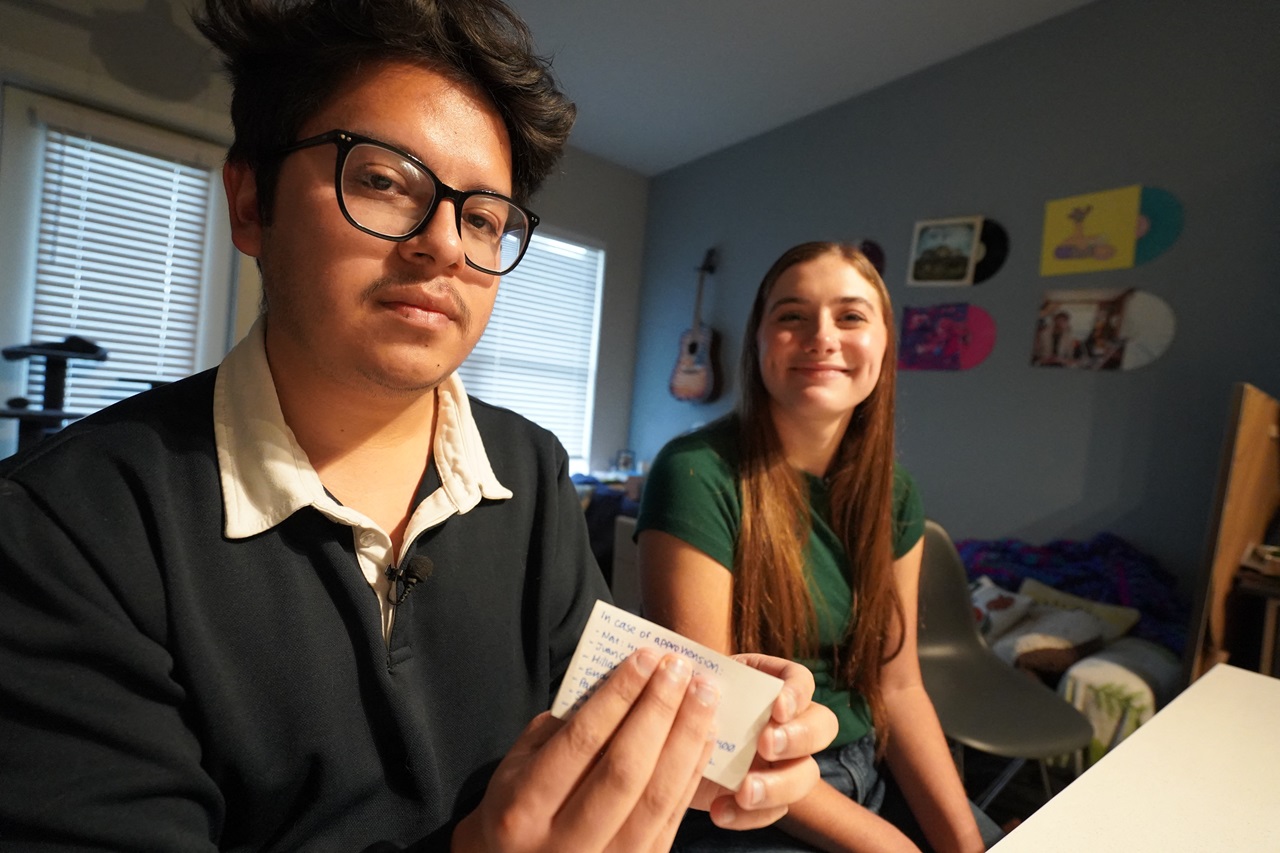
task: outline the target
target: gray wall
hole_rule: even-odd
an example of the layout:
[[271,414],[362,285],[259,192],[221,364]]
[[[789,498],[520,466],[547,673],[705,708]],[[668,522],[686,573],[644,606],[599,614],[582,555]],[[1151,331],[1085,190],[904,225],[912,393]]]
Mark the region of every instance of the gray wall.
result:
[[[1280,326],[1280,105],[1280,5],[1263,0],[1212,3],[1201,0],[1101,0],[1082,9],[656,178],[651,188],[631,441],[640,459],[649,459],[668,438],[730,409],[735,388],[710,405],[679,404],[666,391],[679,333],[689,324],[696,267],[708,246],[719,246],[723,262],[708,291],[710,322],[726,335],[722,366],[732,371],[752,293],[765,269],[783,249],[802,240],[875,238],[888,252],[886,279],[896,306],[969,301],[988,310],[998,325],[996,348],[986,362],[968,372],[902,372],[899,379],[899,457],[921,484],[926,510],[957,537],[1086,538],[1107,529],[1151,553],[1189,585],[1200,562],[1232,382],[1243,379],[1280,394],[1275,330]],[[1177,314],[1177,336],[1163,358],[1137,371],[1108,373],[1033,368],[1028,364],[1034,320],[1045,289],[1133,286],[1161,296]],[[1168,189],[1184,204],[1185,225],[1179,241],[1160,258],[1129,270],[1042,279],[1038,271],[1045,201],[1137,183]],[[994,279],[963,291],[905,286],[912,225],[918,219],[982,214],[1001,222],[1011,237],[1007,262]],[[851,49],[875,34],[851,34]]]

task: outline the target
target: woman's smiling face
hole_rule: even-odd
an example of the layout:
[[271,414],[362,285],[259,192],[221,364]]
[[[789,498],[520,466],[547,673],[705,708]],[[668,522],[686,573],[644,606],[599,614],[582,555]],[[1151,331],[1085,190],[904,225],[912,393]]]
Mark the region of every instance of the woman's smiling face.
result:
[[847,418],[873,391],[879,379],[887,342],[887,327],[882,298],[874,285],[837,253],[828,253],[785,269],[767,295],[763,317],[756,332],[761,376],[774,406],[791,414],[819,418]]

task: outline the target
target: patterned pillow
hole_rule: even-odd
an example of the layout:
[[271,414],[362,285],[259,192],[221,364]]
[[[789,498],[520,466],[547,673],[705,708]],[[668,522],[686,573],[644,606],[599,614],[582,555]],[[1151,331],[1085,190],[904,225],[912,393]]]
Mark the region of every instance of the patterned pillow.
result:
[[989,578],[982,576],[971,584],[971,598],[975,618],[984,637],[990,642],[998,638],[1025,616],[1032,603],[1032,599],[1018,593],[1010,592],[997,585]]
[[1127,633],[1139,620],[1140,612],[1135,608],[1099,602],[1061,591],[1032,578],[1026,578],[1020,587],[1018,592],[1038,603],[1049,605],[1067,610],[1080,611],[1091,614],[1101,623],[1103,640],[1111,642]]
[[992,651],[1011,665],[1045,676],[1058,676],[1079,660],[1101,649],[1104,643],[1104,624],[1090,613],[1079,610],[1069,610],[1034,602],[1025,618],[992,644]]

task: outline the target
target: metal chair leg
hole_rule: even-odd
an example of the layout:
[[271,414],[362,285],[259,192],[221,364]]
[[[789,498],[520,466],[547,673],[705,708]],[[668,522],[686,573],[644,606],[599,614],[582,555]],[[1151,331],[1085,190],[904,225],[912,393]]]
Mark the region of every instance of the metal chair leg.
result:
[[977,803],[979,809],[985,811],[991,802],[1026,763],[1026,759],[1019,758],[1011,761],[1001,773],[988,787],[980,797]]
[[1042,782],[1044,786],[1046,801],[1047,802],[1053,798],[1054,794],[1050,778],[1045,761],[1041,760],[1036,763],[1038,763]]

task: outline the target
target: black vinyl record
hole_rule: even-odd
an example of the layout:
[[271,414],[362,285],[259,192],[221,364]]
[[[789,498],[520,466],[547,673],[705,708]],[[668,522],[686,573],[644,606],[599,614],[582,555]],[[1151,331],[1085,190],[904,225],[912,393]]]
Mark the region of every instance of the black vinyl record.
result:
[[973,279],[975,283],[984,281],[995,275],[1007,258],[1008,248],[1008,237],[1003,227],[993,220],[984,218],[980,238],[980,253],[975,265]]
[[864,239],[858,243],[858,248],[867,258],[880,275],[884,276],[886,258],[884,250],[878,242],[870,239]]

